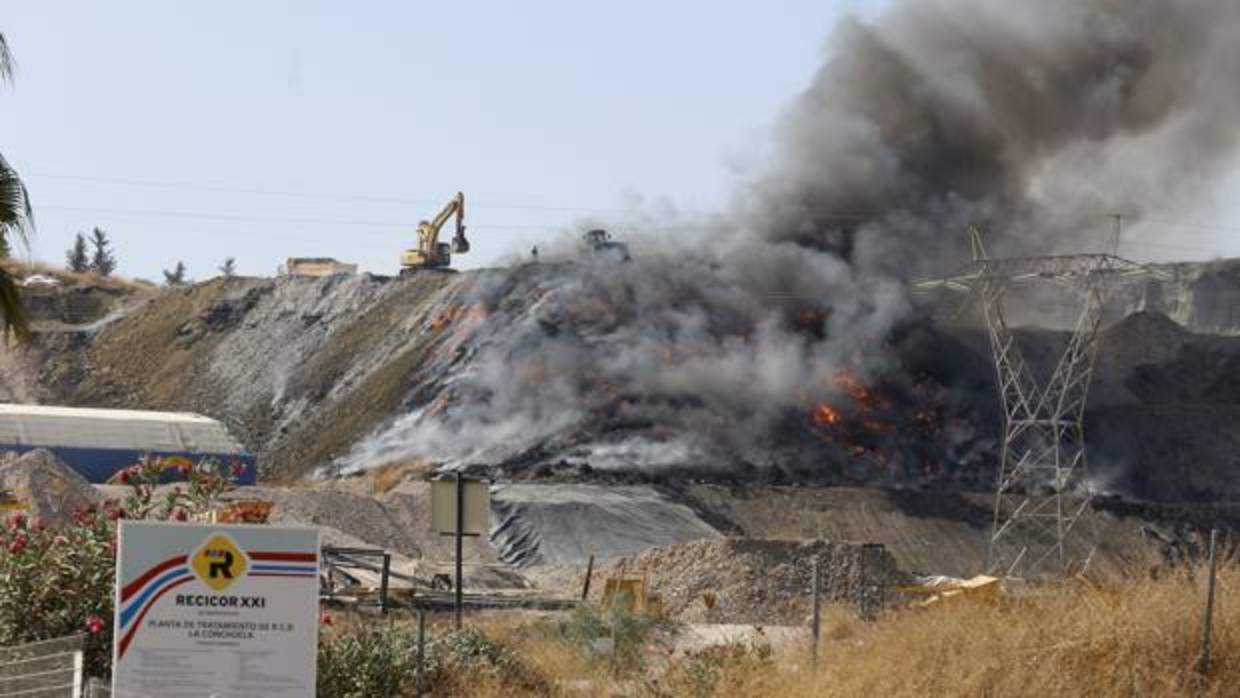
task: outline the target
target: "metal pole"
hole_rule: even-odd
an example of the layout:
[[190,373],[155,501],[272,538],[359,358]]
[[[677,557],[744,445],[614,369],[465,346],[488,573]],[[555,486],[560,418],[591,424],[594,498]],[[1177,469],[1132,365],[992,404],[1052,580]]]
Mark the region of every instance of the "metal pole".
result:
[[384,552],[383,557],[380,590],[380,599],[381,613],[386,616],[388,612],[388,603],[389,581],[391,557],[390,553]]
[[1200,660],[1198,669],[1201,674],[1207,675],[1209,671],[1211,645],[1212,619],[1214,606],[1216,579],[1216,551],[1218,528],[1211,530],[1209,553],[1209,562],[1210,566],[1208,584],[1207,600],[1202,632]]
[[812,641],[812,661],[816,666],[818,658],[818,649],[820,634],[821,596],[821,584],[819,558],[815,556],[812,562],[812,623],[811,627]]
[[74,652],[73,657],[74,663],[72,693],[73,698],[84,698],[83,676],[84,672],[84,654],[81,650]]
[[422,698],[424,690],[425,645],[425,610],[419,609],[417,615],[417,651],[416,674],[416,682],[415,694],[416,698]]
[[464,503],[464,484],[461,471],[456,470],[456,511],[455,544],[455,627],[459,630],[462,626],[463,602],[463,567],[462,563],[463,551]]
[[588,600],[588,595],[590,588],[594,559],[594,555],[590,555],[588,562],[581,598],[582,602]]

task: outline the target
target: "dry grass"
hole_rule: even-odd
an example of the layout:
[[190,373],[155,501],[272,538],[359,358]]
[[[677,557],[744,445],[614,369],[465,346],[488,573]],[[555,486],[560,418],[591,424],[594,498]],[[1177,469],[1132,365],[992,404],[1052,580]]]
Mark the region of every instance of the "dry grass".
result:
[[1210,677],[1204,679],[1193,669],[1198,657],[1204,599],[1204,575],[1182,572],[1165,579],[1130,581],[1101,591],[1073,583],[1006,600],[1000,608],[970,602],[919,611],[902,611],[868,628],[851,621],[837,631],[828,631],[819,671],[790,667],[805,663],[802,657],[781,655],[782,670],[759,676],[737,677],[733,696],[1045,696],[1052,695],[1127,696],[1236,696],[1240,690],[1240,605],[1234,602],[1240,589],[1240,569],[1231,566],[1220,574]]
[[[827,614],[819,668],[810,667],[806,646],[776,647],[772,658],[764,663],[725,657],[711,667],[710,689],[699,683],[701,658],[673,656],[669,661],[660,652],[652,652],[646,677],[606,677],[590,659],[568,645],[522,631],[522,623],[480,619],[489,634],[513,646],[524,661],[550,680],[558,695],[695,696],[882,696],[886,698],[937,696],[1237,696],[1240,688],[1240,566],[1221,569],[1216,603],[1211,673],[1205,678],[1196,672],[1205,586],[1204,573],[1183,571],[1160,579],[1131,580],[1100,589],[1073,583],[1007,595],[999,607],[969,602],[896,612],[875,624],[864,624],[837,608]],[[477,685],[472,696],[517,696],[511,687]],[[653,678],[670,666],[664,680]]]
[[79,273],[38,261],[6,260],[2,263],[13,273],[22,277],[38,274],[54,278],[66,285],[83,285],[109,289],[130,291],[156,287],[149,282],[142,282],[115,275],[105,277],[93,272]]
[[373,494],[378,495],[385,494],[407,480],[424,480],[429,478],[434,468],[434,462],[418,458],[400,460],[384,464],[371,470],[368,476],[371,482]]

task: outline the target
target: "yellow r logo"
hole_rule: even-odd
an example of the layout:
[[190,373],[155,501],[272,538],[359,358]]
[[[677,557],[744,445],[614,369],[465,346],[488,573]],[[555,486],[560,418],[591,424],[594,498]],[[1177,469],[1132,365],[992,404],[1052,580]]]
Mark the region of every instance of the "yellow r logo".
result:
[[220,534],[211,538],[194,553],[191,566],[198,578],[217,592],[225,590],[236,580],[243,576],[248,568],[248,563],[244,554],[228,536]]

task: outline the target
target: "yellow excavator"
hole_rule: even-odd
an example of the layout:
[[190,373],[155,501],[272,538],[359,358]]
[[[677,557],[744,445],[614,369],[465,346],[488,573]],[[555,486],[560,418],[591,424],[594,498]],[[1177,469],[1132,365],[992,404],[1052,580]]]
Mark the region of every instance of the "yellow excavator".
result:
[[[470,245],[465,236],[464,214],[465,208],[463,193],[458,192],[431,221],[420,221],[417,228],[417,248],[403,251],[400,258],[401,276],[406,276],[422,269],[443,269],[449,267],[452,253],[463,254],[469,251]],[[456,232],[451,244],[438,242],[441,228],[454,215],[456,219]]]

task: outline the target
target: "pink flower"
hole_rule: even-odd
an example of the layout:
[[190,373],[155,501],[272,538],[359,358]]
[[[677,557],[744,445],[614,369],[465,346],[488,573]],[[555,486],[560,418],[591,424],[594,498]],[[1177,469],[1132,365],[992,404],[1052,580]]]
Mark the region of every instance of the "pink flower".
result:
[[241,477],[244,472],[245,468],[244,464],[238,461],[234,461],[231,465],[231,474],[234,479]]
[[334,623],[332,616],[327,612],[322,612],[320,616],[320,621],[321,625],[330,626]]
[[103,619],[96,615],[91,615],[86,622],[86,628],[90,634],[95,635],[99,634],[105,628],[105,623]]
[[20,554],[26,547],[28,540],[25,534],[17,534],[8,547],[8,553],[15,555]]
[[124,517],[125,511],[123,507],[114,507],[116,508],[109,509],[107,515],[110,520],[115,521],[120,519]]
[[172,513],[170,518],[175,521],[180,521],[182,522],[188,520],[188,515],[185,509],[178,507]]
[[176,466],[176,469],[179,474],[184,477],[189,475],[192,467],[188,464],[182,463]]
[[46,522],[38,517],[36,517],[32,520],[31,527],[35,532],[42,532],[46,527]]
[[57,535],[52,539],[51,544],[54,546],[61,546],[67,544],[68,540],[63,536]]
[[116,477],[118,481],[122,484],[128,484],[132,476],[132,472],[130,468],[127,468],[122,470],[118,473]]
[[16,511],[9,516],[8,523],[8,528],[11,530],[15,530],[23,527],[26,522],[27,518],[25,513],[20,511]]

